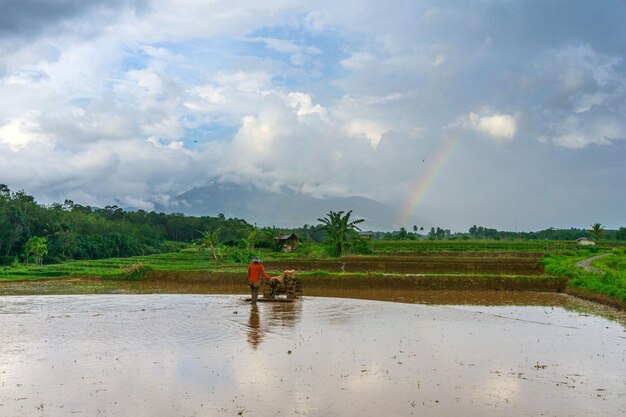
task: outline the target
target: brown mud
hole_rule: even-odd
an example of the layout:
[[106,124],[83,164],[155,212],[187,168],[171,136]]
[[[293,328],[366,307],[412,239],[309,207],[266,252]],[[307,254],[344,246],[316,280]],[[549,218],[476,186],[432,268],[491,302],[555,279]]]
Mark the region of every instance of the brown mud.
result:
[[[540,259],[544,256],[544,252],[521,252],[499,251],[493,251],[488,251],[377,251],[376,255],[387,257],[404,257],[437,258],[506,258],[513,259],[517,258]],[[357,259],[362,259],[364,256],[348,256],[341,259],[348,259],[352,258]]]
[[571,286],[566,286],[565,292],[570,295],[586,300],[609,306],[616,309],[626,312],[626,302],[610,296],[604,294],[592,292],[585,289]]
[[496,274],[519,275],[540,275],[544,273],[544,268],[535,257],[513,257],[509,258],[487,257],[432,256],[428,257],[416,256],[383,256],[379,257],[348,257],[337,260],[304,260],[300,259],[279,261],[269,261],[265,263],[266,268],[279,270],[288,269],[295,269],[301,271],[313,271],[320,270],[332,272],[375,272],[425,274]]

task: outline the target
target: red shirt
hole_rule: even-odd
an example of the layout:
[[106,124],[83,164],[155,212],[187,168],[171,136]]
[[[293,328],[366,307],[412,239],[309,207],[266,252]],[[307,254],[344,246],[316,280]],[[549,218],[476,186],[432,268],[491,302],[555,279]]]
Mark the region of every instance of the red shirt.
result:
[[254,283],[261,283],[261,273],[267,280],[271,280],[270,276],[266,273],[264,268],[262,264],[258,263],[253,263],[248,266],[248,278],[249,282]]

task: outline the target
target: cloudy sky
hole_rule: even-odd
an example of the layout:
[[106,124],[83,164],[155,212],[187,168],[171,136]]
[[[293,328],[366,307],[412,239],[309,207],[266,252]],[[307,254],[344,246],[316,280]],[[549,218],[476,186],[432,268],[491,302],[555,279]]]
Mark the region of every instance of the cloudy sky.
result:
[[411,228],[413,224],[464,230],[475,224],[509,230],[535,230],[547,227],[587,227],[596,221],[613,228],[626,225],[626,5],[623,0],[583,1],[479,0],[473,1],[379,0],[268,0],[261,2],[240,0],[0,0],[0,181],[15,190],[23,189],[45,204],[69,198],[80,203],[149,209],[191,188],[217,182],[252,184],[271,190],[288,188],[316,196],[366,196],[397,208],[396,224]]

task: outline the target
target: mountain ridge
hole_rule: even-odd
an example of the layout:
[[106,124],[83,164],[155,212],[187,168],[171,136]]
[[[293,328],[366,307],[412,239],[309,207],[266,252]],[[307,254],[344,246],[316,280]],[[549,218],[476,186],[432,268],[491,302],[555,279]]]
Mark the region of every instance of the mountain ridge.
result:
[[156,204],[157,211],[178,212],[188,215],[200,216],[204,215],[215,216],[221,213],[228,217],[235,217],[255,222],[261,226],[296,227],[318,223],[317,219],[323,217],[330,211],[353,211],[352,218],[365,220],[361,225],[363,229],[391,230],[393,219],[395,214],[392,209],[384,204],[368,198],[359,196],[319,198],[285,189],[279,192],[262,190],[257,187],[228,183],[226,184],[214,184],[193,188],[173,198],[171,203],[166,205]]

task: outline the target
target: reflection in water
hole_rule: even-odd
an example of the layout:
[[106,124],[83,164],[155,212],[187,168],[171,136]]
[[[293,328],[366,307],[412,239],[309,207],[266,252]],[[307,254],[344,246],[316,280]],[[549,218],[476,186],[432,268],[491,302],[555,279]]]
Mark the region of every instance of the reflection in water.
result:
[[256,303],[251,305],[250,314],[248,325],[248,341],[253,348],[256,349],[262,340],[262,334],[260,326],[260,320],[258,307]]
[[159,295],[1,297],[0,302],[0,416],[70,416],[196,416],[402,416],[419,415],[472,417],[538,415],[623,417],[626,413],[626,361],[626,334],[621,324],[593,315],[585,315],[553,304],[505,306],[426,305],[329,298],[308,297],[297,303],[261,303],[253,308],[239,296]]
[[277,302],[265,303],[262,319],[257,304],[250,304],[250,314],[248,324],[248,341],[255,350],[262,341],[265,332],[274,332],[276,327],[294,328],[301,309],[301,305],[299,301],[294,302]]

